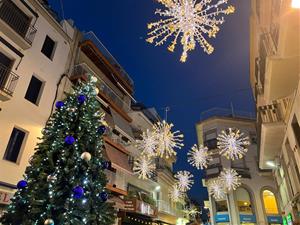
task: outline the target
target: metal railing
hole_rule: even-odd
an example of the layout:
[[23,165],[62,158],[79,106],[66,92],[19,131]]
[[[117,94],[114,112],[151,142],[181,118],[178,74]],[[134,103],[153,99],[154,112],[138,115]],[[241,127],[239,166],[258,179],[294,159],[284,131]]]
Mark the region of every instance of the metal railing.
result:
[[84,40],[89,40],[93,42],[99,50],[105,57],[110,63],[120,74],[127,82],[132,88],[134,86],[134,82],[133,81],[127,73],[112,55],[106,48],[94,33],[95,32],[90,31],[86,33],[85,32],[83,39]]
[[31,22],[30,18],[24,13],[10,0],[0,0],[0,18],[17,33],[22,37],[23,37],[25,41],[31,45],[34,39],[35,35],[37,31],[35,27],[30,24]]
[[236,170],[239,175],[243,178],[249,178],[249,179],[251,178],[250,169],[245,167],[231,166],[231,168]]
[[84,76],[89,74],[97,77],[98,81],[97,86],[102,93],[103,93],[119,107],[127,112],[130,110],[130,106],[118,95],[102,80],[99,76],[84,63],[76,65],[75,65],[73,69],[71,77],[72,76]]
[[182,210],[177,209],[176,205],[172,205],[168,202],[163,200],[158,200],[156,201],[158,210],[160,212],[168,213],[167,214],[175,216],[183,217],[184,214]]
[[162,171],[167,173],[171,176],[173,177],[174,173],[172,169],[168,166],[166,161],[164,159],[158,158],[156,159],[155,160],[156,166],[156,170],[158,171]]
[[4,91],[7,94],[11,96],[12,96],[16,86],[17,82],[19,78],[19,75],[11,71],[11,69],[1,64],[0,65],[0,90]]

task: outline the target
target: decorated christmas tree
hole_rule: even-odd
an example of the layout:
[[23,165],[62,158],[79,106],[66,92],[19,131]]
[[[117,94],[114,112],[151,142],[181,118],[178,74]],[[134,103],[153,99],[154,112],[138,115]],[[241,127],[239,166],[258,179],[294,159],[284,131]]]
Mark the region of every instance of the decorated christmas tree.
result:
[[89,77],[88,82],[79,85],[75,87],[71,94],[68,94],[65,100],[56,102],[56,111],[51,117],[42,133],[44,133],[36,149],[35,153],[30,160],[30,164],[25,171],[24,180],[19,181],[17,185],[17,190],[7,211],[0,220],[5,225],[32,225],[36,224],[63,225],[80,225],[84,224],[95,225],[108,225],[114,223],[115,213],[111,203],[107,203],[108,195],[105,189],[107,181],[104,170],[109,168],[109,163],[103,157],[103,141],[102,137],[106,129],[105,123],[103,120],[103,115],[100,111],[100,105],[96,99],[97,91],[95,84],[98,80],[94,77]]

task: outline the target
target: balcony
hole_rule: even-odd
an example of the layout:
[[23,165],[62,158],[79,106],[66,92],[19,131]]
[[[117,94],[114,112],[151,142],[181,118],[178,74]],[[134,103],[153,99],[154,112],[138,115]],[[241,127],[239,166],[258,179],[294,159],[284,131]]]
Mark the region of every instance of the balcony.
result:
[[158,211],[156,206],[150,204],[136,198],[131,198],[126,200],[125,201],[125,211],[129,212],[136,213],[151,217],[155,218],[157,217],[157,213]]
[[285,132],[285,125],[287,122],[290,112],[292,104],[292,97],[287,97],[274,101],[271,105],[260,106],[258,109],[258,118],[260,125],[261,123],[260,130],[260,154],[259,165],[261,169],[268,169],[266,162],[270,160],[274,160],[275,156],[280,152]]
[[105,172],[108,182],[106,186],[106,188],[116,194],[125,196],[128,194],[127,191],[127,185],[125,181],[125,174],[119,171],[114,172],[109,170],[106,170]]
[[158,212],[161,213],[170,215],[176,217],[184,217],[184,215],[183,211],[177,208],[176,204],[170,204],[169,202],[161,200],[158,200],[157,203]]
[[31,18],[27,15],[20,9],[19,9],[15,3],[10,0],[0,0],[0,27],[2,32],[9,37],[24,50],[30,48],[34,39],[35,35],[37,31],[35,27],[31,25]]
[[18,75],[11,71],[11,69],[1,64],[0,65],[0,101],[5,101],[9,100],[12,96],[15,88],[17,84],[19,77]]
[[169,167],[167,163],[164,159],[158,158],[160,159],[156,159],[156,170],[159,176],[159,174],[166,176],[169,179],[173,180],[174,172],[173,174],[172,168]]
[[80,79],[86,80],[88,75],[89,74],[94,75],[98,80],[97,86],[99,90],[99,96],[105,101],[128,122],[132,122],[132,120],[127,113],[130,109],[130,107],[119,95],[114,92],[112,88],[111,88],[94,72],[85,64],[83,63],[84,64],[79,64],[74,66],[71,77],[71,80],[75,80]]
[[250,170],[249,168],[237,167],[232,166],[231,168],[236,170],[239,175],[243,178],[246,178],[251,179]]
[[219,176],[221,172],[223,167],[222,166],[219,162],[218,164],[214,164],[210,165],[206,170],[205,168],[205,179],[211,179]]
[[89,32],[84,34],[83,40],[80,45],[81,50],[87,55],[100,70],[104,72],[107,77],[113,82],[117,84],[119,83],[131,94],[133,93],[133,89],[134,85],[133,81],[127,73],[117,61],[105,47],[95,34],[93,32]]

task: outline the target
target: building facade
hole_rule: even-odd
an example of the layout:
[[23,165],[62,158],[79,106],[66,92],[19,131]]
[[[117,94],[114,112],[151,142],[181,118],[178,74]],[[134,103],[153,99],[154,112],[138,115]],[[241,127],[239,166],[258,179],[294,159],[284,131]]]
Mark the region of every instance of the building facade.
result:
[[30,158],[33,153],[38,139],[41,135],[41,131],[49,117],[52,110],[52,105],[56,96],[57,84],[60,80],[68,71],[73,46],[73,40],[75,36],[75,31],[68,21],[58,22],[49,8],[43,1],[33,0],[24,1],[16,0],[4,0],[0,2],[0,122],[1,126],[0,133],[0,216],[4,207],[8,204],[15,190],[17,182],[21,179]]
[[259,165],[261,169],[272,169],[276,182],[276,189],[278,193],[284,222],[288,224],[296,223],[300,222],[300,148],[300,131],[299,126],[300,122],[299,93],[300,59],[300,9],[296,7],[299,1],[295,0],[268,0],[264,1],[252,0],[251,8],[250,29],[250,79],[256,104],[257,112],[257,122],[259,153]]
[[[213,225],[237,225],[235,224],[259,225],[282,224],[281,214],[277,200],[277,194],[275,184],[272,178],[270,171],[264,171],[259,169],[257,161],[258,154],[256,132],[256,127],[255,120],[251,118],[241,117],[237,114],[231,114],[231,112],[219,114],[216,110],[215,116],[208,117],[200,122],[196,125],[199,145],[201,144],[208,147],[209,152],[212,156],[212,160],[205,172],[205,186],[209,186],[209,182],[219,177],[221,171],[225,168],[232,168],[236,170],[241,177],[241,186],[234,191],[228,193],[224,199],[216,200],[211,196],[209,196],[209,203],[207,204],[210,209],[210,220]],[[229,128],[238,129],[246,135],[250,137],[251,143],[244,158],[237,160],[229,160],[225,157],[219,155],[219,151],[217,148],[217,136],[223,131]]]

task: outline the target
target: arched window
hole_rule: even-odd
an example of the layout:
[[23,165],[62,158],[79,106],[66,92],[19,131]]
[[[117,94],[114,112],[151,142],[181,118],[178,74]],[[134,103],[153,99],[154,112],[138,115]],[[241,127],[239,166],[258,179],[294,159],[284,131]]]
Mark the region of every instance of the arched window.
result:
[[239,214],[254,214],[253,206],[252,203],[251,198],[249,192],[245,188],[241,187],[238,187],[236,191],[236,199],[239,212]]
[[266,215],[275,215],[279,214],[279,212],[277,204],[276,198],[273,192],[269,190],[263,190],[262,194],[264,206]]

